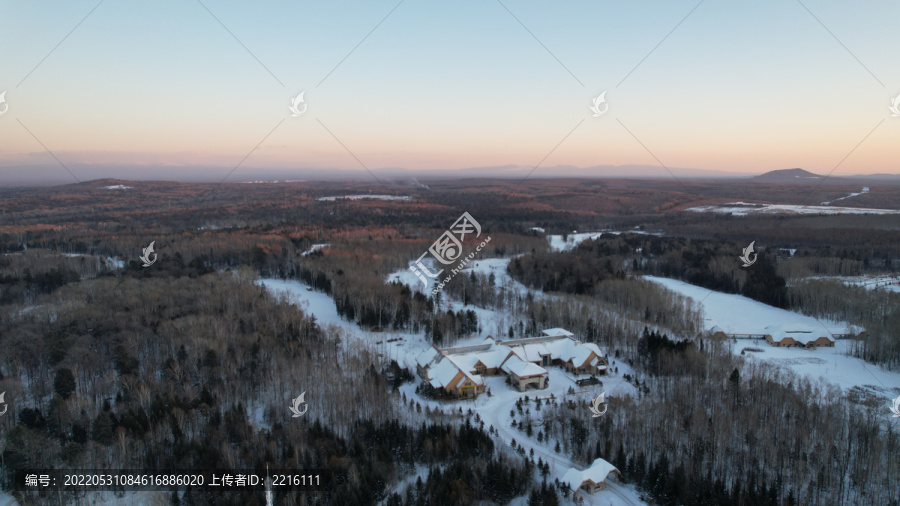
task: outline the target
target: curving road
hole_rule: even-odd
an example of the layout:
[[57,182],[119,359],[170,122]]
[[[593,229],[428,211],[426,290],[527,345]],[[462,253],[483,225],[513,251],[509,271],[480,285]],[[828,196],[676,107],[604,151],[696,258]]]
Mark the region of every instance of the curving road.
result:
[[[505,441],[513,439],[529,453],[532,448],[535,454],[535,459],[540,458],[551,466],[551,475],[561,478],[570,467],[578,467],[566,456],[560,455],[544,444],[540,444],[516,429],[512,428],[508,421],[510,410],[514,410],[517,398],[495,396],[473,408],[483,419],[486,427],[493,426]],[[607,482],[608,489],[593,496],[582,490],[578,492],[583,498],[586,504],[608,505],[607,493],[611,494],[618,499],[618,504],[638,506],[647,506],[642,502],[637,500],[618,483]]]

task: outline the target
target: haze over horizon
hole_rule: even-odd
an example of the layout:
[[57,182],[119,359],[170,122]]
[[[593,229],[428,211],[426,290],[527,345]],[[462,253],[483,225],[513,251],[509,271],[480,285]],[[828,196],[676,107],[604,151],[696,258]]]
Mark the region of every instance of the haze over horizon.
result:
[[[748,176],[797,166],[821,175],[900,174],[896,141],[900,120],[887,109],[900,93],[900,73],[888,48],[900,46],[900,4],[868,1],[864,10],[835,1],[783,3],[772,0],[743,6],[696,2],[669,2],[646,6],[578,2],[550,6],[535,2],[463,2],[450,5],[386,2],[297,5],[284,1],[238,6],[223,2],[134,4],[77,1],[45,9],[33,4],[10,4],[0,22],[0,46],[8,48],[0,85],[8,110],[0,119],[0,185],[17,181],[58,182],[101,178],[238,180],[274,178],[301,179],[304,173],[364,178],[394,172],[467,174],[481,168],[550,177],[561,174],[559,168],[640,167],[640,177]],[[604,91],[609,110],[597,118],[591,112],[592,100]],[[307,111],[293,118],[288,107],[302,91]]]

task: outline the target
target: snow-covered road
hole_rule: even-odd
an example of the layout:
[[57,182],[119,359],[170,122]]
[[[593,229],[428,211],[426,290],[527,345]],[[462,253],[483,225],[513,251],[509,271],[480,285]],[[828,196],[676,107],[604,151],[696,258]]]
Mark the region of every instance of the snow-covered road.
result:
[[[486,403],[473,410],[479,413],[487,426],[493,426],[501,439],[505,440],[509,445],[513,439],[520,446],[524,448],[527,454],[534,450],[535,461],[539,458],[548,464],[551,470],[550,475],[554,477],[561,478],[571,467],[578,467],[568,457],[558,454],[546,444],[538,443],[533,439],[528,437],[522,432],[512,428],[509,412],[515,409],[516,400],[520,396],[494,396]],[[608,488],[593,495],[581,490],[577,493],[584,499],[585,504],[610,505],[616,506],[625,505],[641,505],[646,504],[639,500],[636,490],[608,480]],[[527,392],[545,397],[551,394],[547,390]],[[502,379],[496,378],[490,380],[499,380],[502,384]],[[558,384],[560,381],[550,381]]]

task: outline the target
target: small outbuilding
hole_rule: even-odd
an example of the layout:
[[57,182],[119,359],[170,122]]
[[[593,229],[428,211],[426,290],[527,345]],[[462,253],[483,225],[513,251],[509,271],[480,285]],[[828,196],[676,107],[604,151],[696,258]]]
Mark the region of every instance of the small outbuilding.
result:
[[619,470],[610,463],[598,457],[588,468],[581,470],[570,468],[564,475],[561,481],[566,484],[574,491],[583,489],[593,494],[598,490],[603,490],[607,488],[607,482],[611,475],[615,478],[620,475]]

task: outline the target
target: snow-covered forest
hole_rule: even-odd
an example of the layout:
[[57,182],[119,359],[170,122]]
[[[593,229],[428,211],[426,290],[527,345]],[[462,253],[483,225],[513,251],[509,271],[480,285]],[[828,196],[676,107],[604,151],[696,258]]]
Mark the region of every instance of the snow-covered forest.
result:
[[[592,226],[565,213],[511,211],[484,197],[435,192],[441,206],[468,203],[493,241],[435,296],[408,268],[458,215],[408,199],[319,201],[324,192],[308,190],[272,222],[254,201],[233,204],[247,213],[218,221],[201,200],[193,212],[147,219],[140,208],[130,211],[128,225],[115,221],[113,209],[99,209],[104,225],[46,229],[30,214],[7,213],[13,223],[0,234],[0,389],[10,410],[0,419],[3,491],[22,503],[84,504],[116,497],[68,493],[40,496],[11,490],[14,470],[32,468],[316,468],[329,470],[334,480],[315,492],[276,491],[274,504],[650,504],[891,504],[899,499],[898,431],[887,407],[898,394],[897,292],[890,289],[893,239],[874,235],[871,250],[841,251],[818,247],[821,234],[798,244],[774,244],[760,250],[757,271],[744,270],[737,259],[745,231],[728,220],[704,216],[709,233],[694,239],[671,232],[693,227],[686,222],[621,217]],[[524,339],[558,327],[601,349],[610,367],[593,385],[559,367],[549,367],[548,389],[517,391],[500,376],[486,377],[487,391],[473,401],[430,398],[416,372],[415,355],[429,347],[469,346],[486,339]],[[817,350],[772,347],[763,340],[722,339],[710,331],[739,315],[751,320],[822,321],[826,328],[862,328],[863,334]],[[185,504],[265,504],[263,492],[216,494],[206,490],[156,493],[154,501]],[[605,490],[574,492],[560,480],[569,469],[583,469],[601,457],[619,470]],[[156,241],[159,261],[146,268],[137,259],[148,238]],[[588,402],[605,391],[609,410],[593,418]],[[304,392],[309,411],[300,418],[291,417],[291,401]],[[47,211],[82,219],[61,203]],[[262,185],[256,198],[271,201],[278,194]],[[882,285],[865,285],[869,275]],[[843,270],[854,277],[834,279]]]

